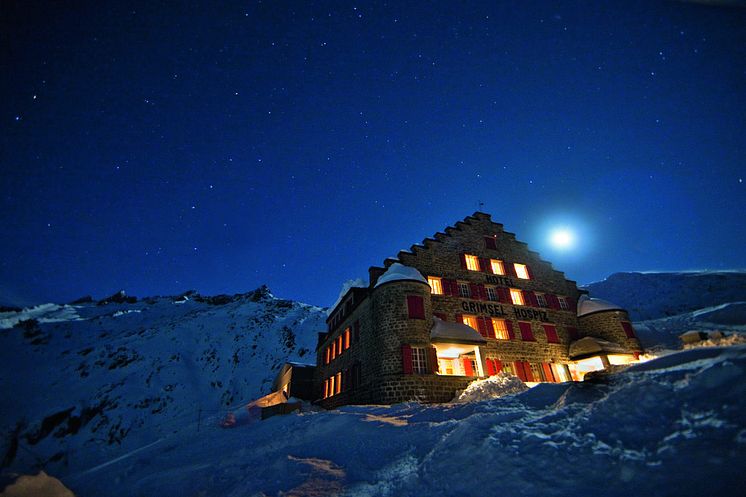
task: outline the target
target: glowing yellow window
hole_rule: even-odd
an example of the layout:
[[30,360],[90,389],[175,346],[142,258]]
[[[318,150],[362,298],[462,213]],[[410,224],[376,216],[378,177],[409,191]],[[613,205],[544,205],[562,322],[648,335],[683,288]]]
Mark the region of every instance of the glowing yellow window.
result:
[[335,389],[335,393],[338,394],[341,392],[342,383],[342,379],[341,372],[340,372],[336,374]]
[[502,261],[500,260],[491,259],[491,268],[493,273],[496,274],[501,275],[505,275],[505,271],[504,266]]
[[530,277],[528,271],[527,266],[523,264],[514,263],[514,267],[515,271],[516,274],[519,279],[530,279]]
[[463,315],[462,318],[463,324],[467,325],[476,330],[478,329],[478,326],[477,317],[473,315]]
[[428,284],[430,285],[432,294],[441,295],[443,294],[443,290],[441,280],[441,278],[428,276]]
[[331,357],[331,352],[329,347],[328,346],[325,350],[325,364],[329,364]]
[[344,336],[344,350],[345,350],[349,349],[350,345],[350,336],[351,334],[350,329],[349,327],[345,329]]
[[522,292],[520,289],[510,288],[510,294],[513,304],[518,305],[525,305]]
[[465,255],[466,267],[468,270],[475,271],[479,271],[479,264],[477,256],[466,254]]
[[329,379],[329,395],[327,396],[331,396],[334,395],[335,387],[335,376],[331,376]]
[[343,350],[343,337],[341,334],[337,339],[337,345],[338,355],[342,355],[341,354]]
[[495,334],[495,338],[505,340],[509,340],[509,335],[507,325],[505,319],[500,319],[492,318],[493,327]]

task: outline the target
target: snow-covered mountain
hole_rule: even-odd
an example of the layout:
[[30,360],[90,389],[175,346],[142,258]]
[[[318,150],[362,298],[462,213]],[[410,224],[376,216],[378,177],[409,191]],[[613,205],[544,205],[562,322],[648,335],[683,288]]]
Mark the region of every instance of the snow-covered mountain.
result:
[[[42,467],[79,496],[184,496],[346,495],[379,496],[495,494],[566,495],[599,491],[609,496],[739,494],[746,454],[746,346],[696,349],[669,355],[597,381],[578,384],[546,384],[497,399],[445,405],[352,406],[326,412],[305,404],[303,412],[224,429],[218,423],[227,412],[268,391],[276,369],[287,360],[312,363],[317,334],[325,328],[326,310],[274,297],[265,287],[243,295],[204,297],[195,294],[134,300],[121,293],[97,303],[86,299],[71,305],[48,304],[29,309],[0,311],[0,413],[2,474],[6,481],[15,473],[30,474]],[[689,330],[746,332],[744,273],[651,274],[618,274],[590,286],[591,295],[626,306],[645,319],[634,324],[646,346],[680,347],[677,335]]]
[[178,297],[156,297],[137,301],[120,293],[97,303],[85,299],[73,305],[48,304],[29,309],[0,313],[0,427],[3,433],[2,466],[24,471],[37,467],[60,471],[93,465],[173,432],[184,423],[203,425],[224,414],[231,406],[243,404],[268,392],[275,374],[285,361],[313,362],[317,332],[325,329],[326,310],[273,297],[265,286],[249,293],[232,296],[203,297],[192,292]]
[[746,271],[733,271],[673,272],[631,272],[615,273],[602,281],[585,285],[591,296],[611,301],[628,310],[633,321],[649,320],[673,316],[729,303],[746,302]]

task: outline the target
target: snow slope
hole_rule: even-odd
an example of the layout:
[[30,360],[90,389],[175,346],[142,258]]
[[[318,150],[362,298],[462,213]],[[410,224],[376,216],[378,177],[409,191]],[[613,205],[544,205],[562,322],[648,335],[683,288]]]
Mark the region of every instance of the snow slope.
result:
[[285,361],[315,362],[314,351],[318,331],[324,331],[326,314],[323,309],[273,297],[265,286],[246,295],[205,297],[194,294],[178,297],[158,297],[132,303],[85,304],[60,306],[51,304],[21,311],[0,313],[0,427],[4,436],[0,452],[5,467],[24,472],[41,465],[52,473],[74,467],[94,465],[172,433],[184,423],[204,423],[213,417],[223,415],[230,406],[240,405],[268,392],[275,374]]
[[224,496],[310,495],[400,496],[523,495],[561,496],[602,494],[606,496],[652,495],[665,496],[743,495],[742,469],[746,463],[746,346],[727,348],[703,348],[672,354],[594,383],[543,384],[522,393],[482,402],[425,406],[412,403],[385,407],[354,406],[327,412],[307,412],[276,417],[229,430],[210,425],[197,432],[194,420],[139,451],[102,467],[56,475],[80,497],[101,495],[120,496],[185,495]]
[[628,310],[632,319],[636,321],[649,320],[667,317],[733,302],[746,302],[746,271],[705,271],[703,272],[615,273],[604,280],[586,285],[592,297],[604,299],[619,305]]

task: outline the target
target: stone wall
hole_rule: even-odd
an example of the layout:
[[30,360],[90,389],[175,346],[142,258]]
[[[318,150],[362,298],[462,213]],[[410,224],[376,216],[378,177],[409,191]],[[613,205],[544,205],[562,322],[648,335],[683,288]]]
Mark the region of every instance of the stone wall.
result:
[[578,318],[579,324],[579,331],[581,336],[590,336],[597,337],[627,347],[632,352],[642,352],[643,348],[638,338],[628,338],[621,323],[624,322],[630,322],[627,311],[618,310],[597,312]]

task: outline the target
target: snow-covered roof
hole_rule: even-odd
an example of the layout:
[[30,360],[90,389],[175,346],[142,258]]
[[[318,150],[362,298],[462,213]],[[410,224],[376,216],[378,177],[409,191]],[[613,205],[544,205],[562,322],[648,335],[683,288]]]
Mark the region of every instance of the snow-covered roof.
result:
[[619,310],[625,310],[617,305],[602,299],[592,298],[584,295],[579,298],[577,308],[577,316],[579,317],[600,311]]
[[443,321],[437,317],[433,317],[433,326],[431,332],[431,340],[445,342],[470,343],[486,343],[487,340],[472,328],[462,323],[448,322]]
[[630,354],[629,350],[621,345],[598,338],[588,336],[572,342],[569,347],[569,356],[573,359],[585,356],[589,356],[612,353],[626,354]]
[[402,280],[408,280],[419,281],[427,284],[427,281],[417,269],[397,263],[393,263],[382,276],[380,276],[374,288],[376,288],[381,285],[388,282]]

